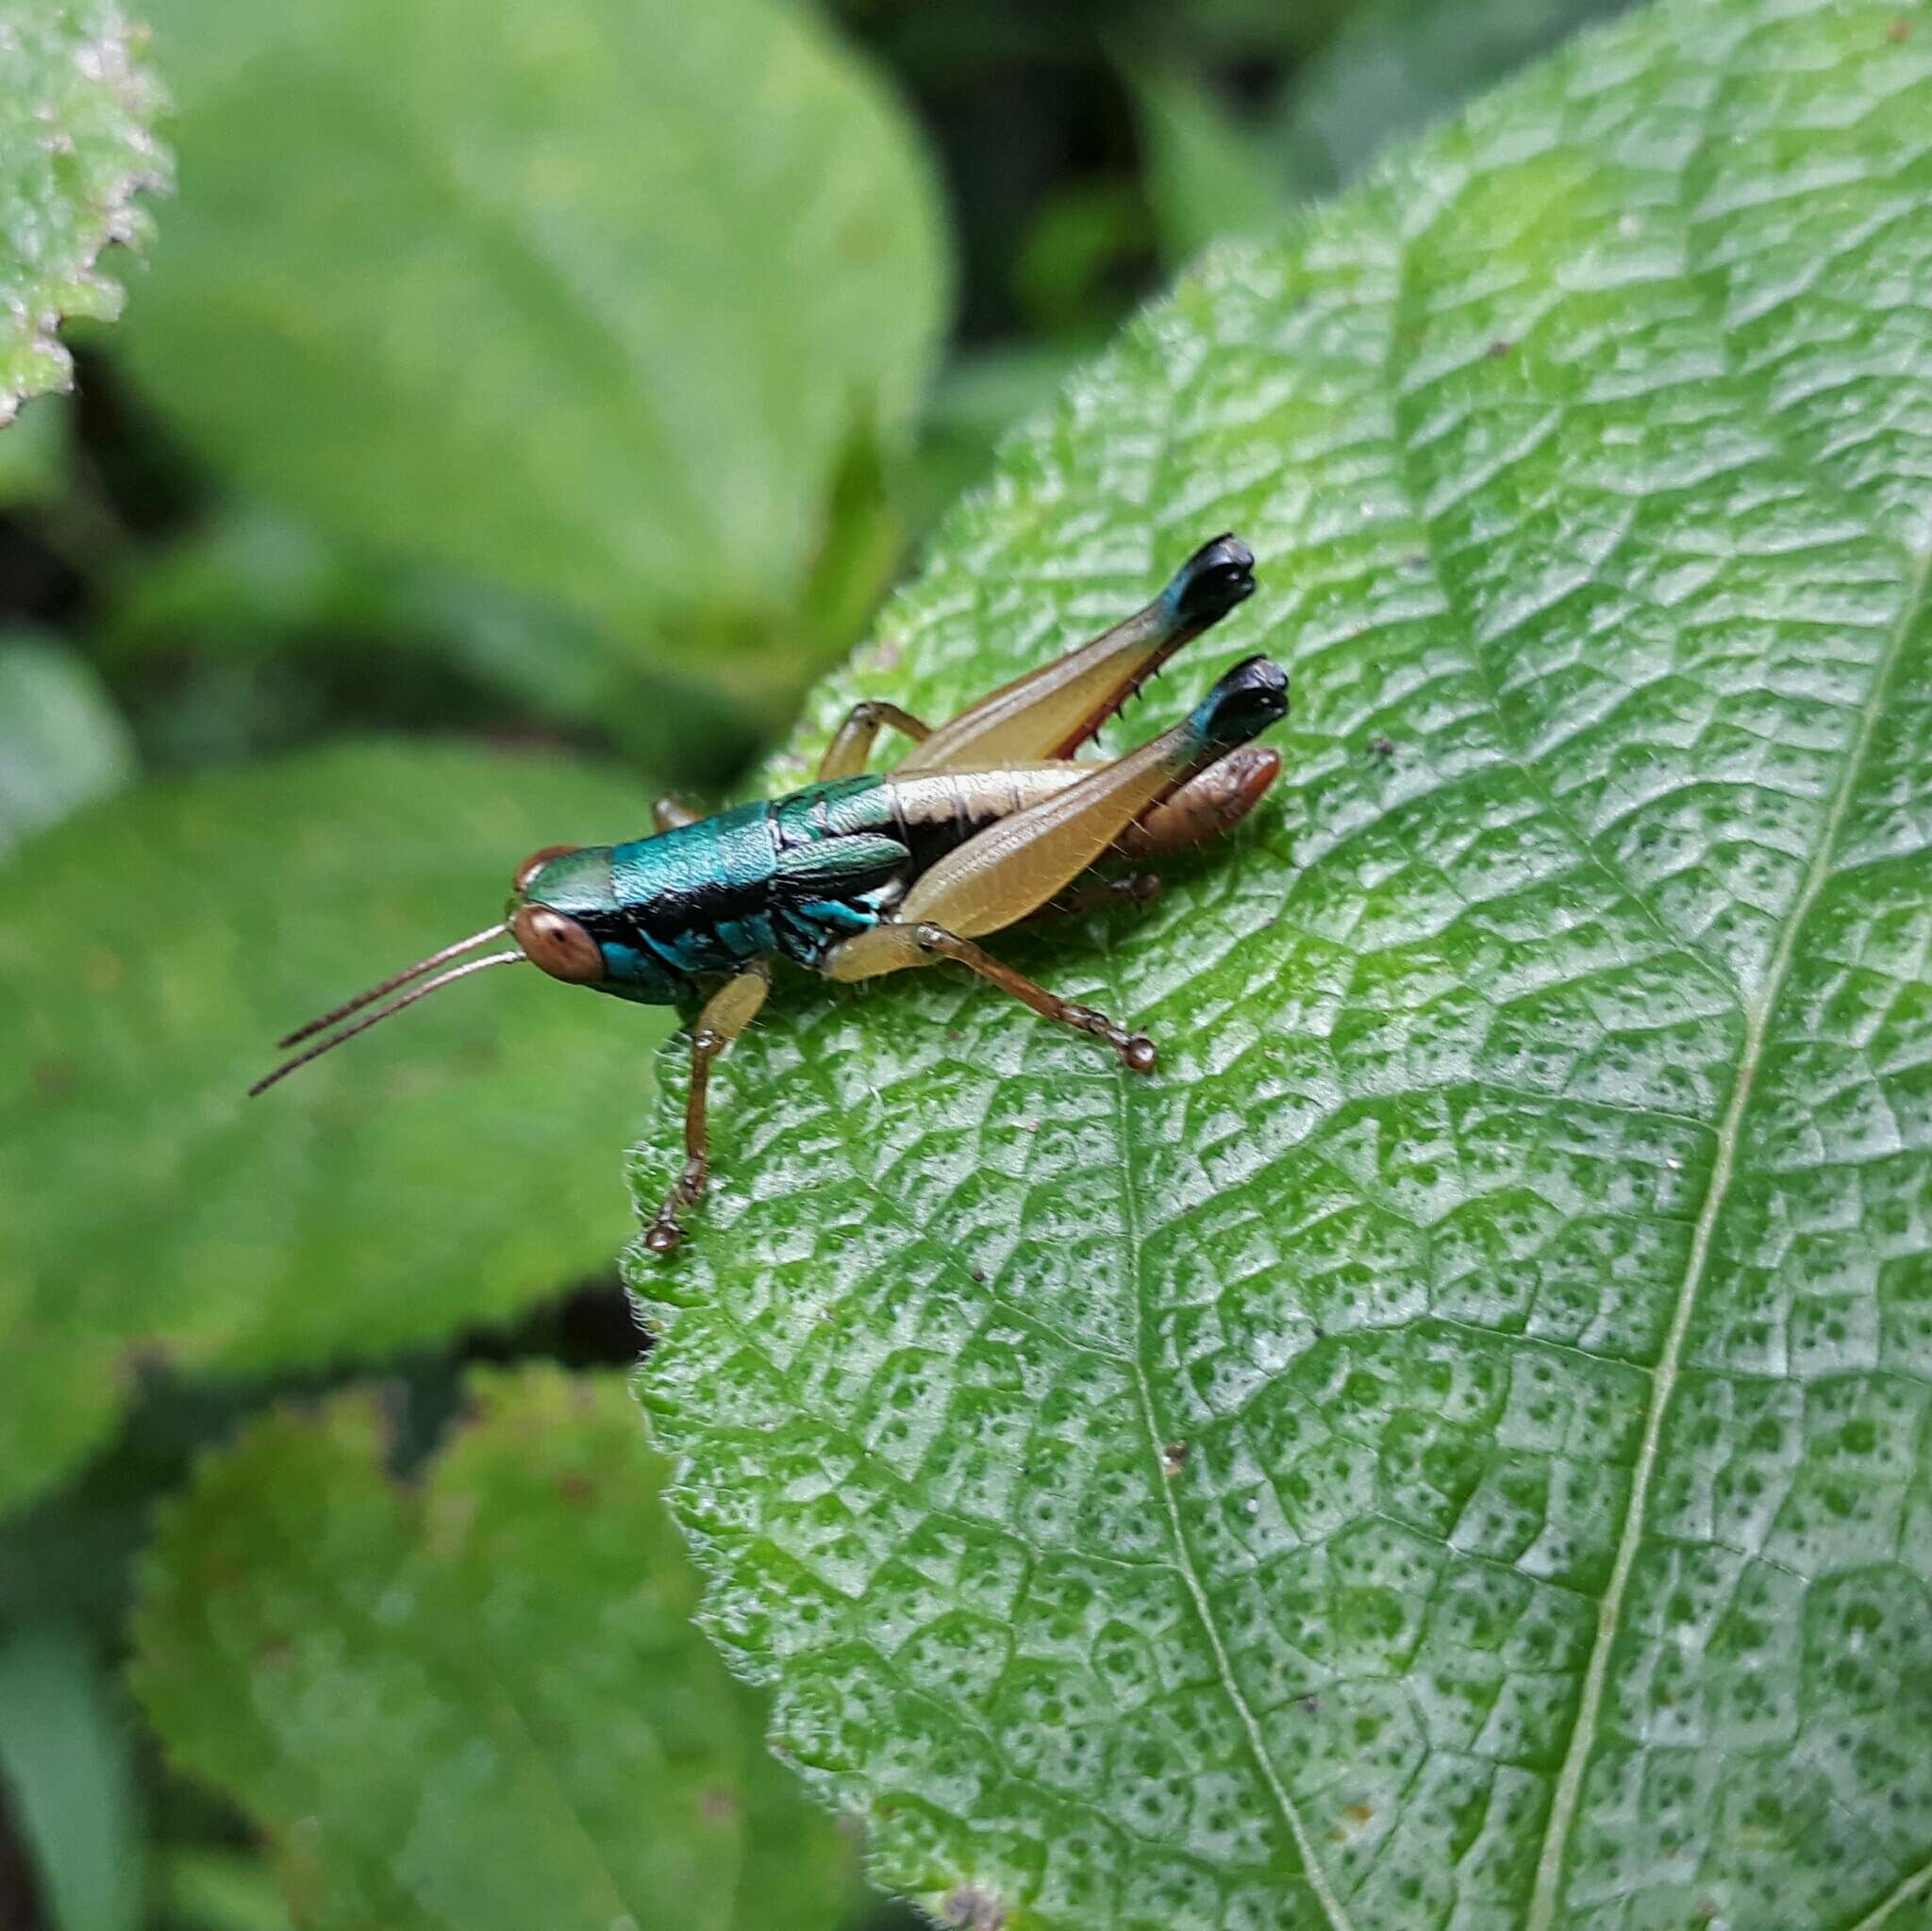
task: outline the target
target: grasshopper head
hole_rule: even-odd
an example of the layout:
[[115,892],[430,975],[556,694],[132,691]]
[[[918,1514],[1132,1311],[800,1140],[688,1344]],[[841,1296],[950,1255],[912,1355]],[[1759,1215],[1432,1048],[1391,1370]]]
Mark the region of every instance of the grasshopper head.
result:
[[613,882],[613,848],[553,846],[536,851],[518,868],[504,922],[525,957],[552,977],[646,1003],[674,1003],[684,989],[639,936],[630,908],[621,901]]
[[610,876],[610,855],[608,847],[548,846],[534,853],[520,865],[514,876],[512,895],[506,909],[506,927],[526,957],[547,974],[569,983],[597,985],[608,976],[603,950],[581,918],[614,910]]

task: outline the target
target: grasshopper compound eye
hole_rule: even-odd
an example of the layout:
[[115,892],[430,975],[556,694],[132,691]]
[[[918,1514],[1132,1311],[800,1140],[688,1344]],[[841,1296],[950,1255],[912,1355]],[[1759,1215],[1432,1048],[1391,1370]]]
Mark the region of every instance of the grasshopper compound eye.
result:
[[[533,904],[517,908],[509,923],[511,934],[529,960],[548,974],[569,983],[596,984],[606,977],[604,960],[597,943],[577,921],[547,906]],[[540,853],[532,864],[545,857]]]
[[513,889],[519,892],[525,891],[537,874],[554,858],[570,855],[581,848],[569,844],[553,844],[539,849],[526,857],[518,867],[513,879]]

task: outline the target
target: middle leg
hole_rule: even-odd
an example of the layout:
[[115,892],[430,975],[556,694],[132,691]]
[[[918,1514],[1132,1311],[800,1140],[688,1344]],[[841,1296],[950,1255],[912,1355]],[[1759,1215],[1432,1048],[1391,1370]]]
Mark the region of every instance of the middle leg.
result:
[[852,707],[824,751],[816,775],[821,781],[862,774],[881,727],[893,727],[919,745],[932,734],[929,725],[895,705],[880,701],[861,701]]

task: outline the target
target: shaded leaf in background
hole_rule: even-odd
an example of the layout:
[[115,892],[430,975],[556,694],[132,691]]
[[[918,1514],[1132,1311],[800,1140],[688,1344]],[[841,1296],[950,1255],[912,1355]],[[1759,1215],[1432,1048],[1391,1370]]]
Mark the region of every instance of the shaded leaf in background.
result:
[[161,101],[138,32],[114,0],[11,0],[0,37],[0,425],[10,421],[21,399],[70,385],[71,360],[56,333],[63,318],[111,318],[119,309],[122,290],[96,264],[109,243],[144,241],[150,222],[135,197],[166,182],[167,161],[151,130]]
[[1279,225],[1289,204],[1292,176],[1278,141],[1238,120],[1208,88],[1179,68],[1131,75],[1145,157],[1146,193],[1159,231],[1163,254],[1172,268],[1183,268],[1210,241],[1221,237],[1252,237],[1272,234]]
[[273,1870],[253,1853],[184,1850],[172,1853],[160,1873],[160,1889],[168,1912],[200,1931],[290,1931],[291,1921]]
[[[1720,0],[1669,7],[1579,42],[1264,247],[1219,249],[1018,443],[882,624],[882,647],[823,695],[806,751],[861,691],[935,717],[1132,607],[1206,534],[1238,528],[1258,553],[1261,592],[1132,713],[1138,738],[1243,651],[1277,652],[1295,680],[1283,784],[1235,848],[1203,857],[1145,917],[1005,943],[1006,957],[1153,1032],[1166,1057],[1145,1082],[974,984],[930,970],[853,995],[784,995],[719,1068],[711,1218],[671,1267],[639,1257],[631,1277],[662,1331],[641,1380],[732,1658],[776,1687],[775,1737],[824,1792],[871,1823],[877,1874],[955,1922],[1032,1927],[1823,1925],[1919,1923],[1932,1891],[1932,42],[1885,6]],[[638,1199],[654,1208],[675,1147],[671,1098],[636,1157]]]
[[985,349],[956,359],[937,380],[905,490],[913,526],[923,533],[965,491],[987,478],[1001,440],[1053,400],[1075,363],[1075,352],[1056,344]]
[[1271,114],[1238,116],[1217,93],[1179,65],[1131,73],[1146,164],[1146,191],[1170,266],[1183,267],[1212,239],[1272,234],[1296,200],[1328,191],[1359,175],[1387,141],[1435,121],[1574,31],[1624,10],[1629,0],[1383,0],[1353,9],[1296,73],[1286,95]]
[[48,394],[21,407],[0,441],[0,511],[42,504],[57,496],[65,484],[68,466],[71,402],[59,394]]
[[534,0],[391,7],[375,0],[325,0],[291,11],[220,0],[159,0],[155,29],[182,113],[175,128],[185,181],[168,262],[144,289],[125,345],[150,399],[224,472],[324,524],[401,554],[558,600],[607,626],[616,650],[697,652],[711,674],[779,682],[797,665],[757,658],[799,597],[820,541],[835,474],[855,432],[898,440],[920,398],[942,317],[945,273],[934,190],[910,130],[884,89],[805,9],[757,0],[548,7]]
[[132,739],[92,669],[58,643],[25,632],[0,630],[0,857],[29,832],[58,820],[80,806],[119,789],[132,777],[136,762]]
[[10,1814],[19,1819],[33,1853],[52,1922],[61,1931],[130,1931],[141,1923],[142,1846],[127,1724],[90,1647],[59,1625],[31,1625],[9,1632],[0,1646],[0,1777],[8,1786]]
[[[559,605],[433,568],[404,563],[376,546],[332,537],[258,500],[228,500],[130,576],[96,627],[97,649],[120,672],[188,657],[205,669],[259,677],[264,708],[273,708],[274,680],[311,661],[334,674],[351,660],[390,670],[420,653],[500,695],[514,716],[535,716],[587,732],[663,781],[707,789],[736,774],[751,753],[747,718],[705,681],[702,662],[647,664],[625,658],[595,625]],[[164,724],[148,726],[162,755],[207,757],[258,724],[245,714],[241,734],[218,707],[172,694]]]
[[762,1703],[729,1676],[691,1622],[699,1588],[659,1502],[661,1473],[623,1381],[537,1368],[474,1380],[475,1413],[408,1486],[384,1471],[389,1448],[377,1401],[352,1392],[308,1417],[289,1410],[252,1424],[235,1446],[206,1458],[187,1497],[167,1508],[137,1621],[136,1687],[175,1762],[228,1790],[269,1827],[293,1914],[306,1925],[517,1927],[541,1920],[546,1931],[749,1931],[835,1923],[849,1884],[847,1850],[764,1748]]
[[1353,10],[1331,41],[1297,75],[1274,138],[1303,193],[1324,192],[1357,176],[1388,140],[1441,119],[1474,93],[1583,27],[1626,10],[1627,0],[1383,0]]
[[423,746],[350,748],[126,793],[40,835],[12,860],[0,916],[0,1343],[9,1395],[0,1407],[0,1497],[11,1503],[56,1477],[111,1429],[138,1363],[159,1357],[197,1369],[252,1369],[373,1355],[508,1316],[605,1265],[622,1239],[622,1198],[597,1148],[633,1133],[665,1015],[581,998],[521,966],[455,987],[254,1102],[243,1090],[275,1061],[274,1040],[322,1008],[500,914],[514,866],[538,844],[633,835],[646,821],[640,788],[605,771],[547,758]]

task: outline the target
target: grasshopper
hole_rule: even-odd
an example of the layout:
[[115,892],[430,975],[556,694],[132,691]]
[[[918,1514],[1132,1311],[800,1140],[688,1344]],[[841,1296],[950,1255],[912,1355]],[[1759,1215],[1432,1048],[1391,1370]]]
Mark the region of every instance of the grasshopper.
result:
[[[889,703],[858,703],[828,743],[815,782],[788,794],[702,816],[673,797],[657,802],[655,834],[617,845],[541,848],[519,866],[503,920],[416,963],[284,1038],[283,1049],[329,1033],[257,1082],[251,1095],[445,985],[494,966],[528,961],[552,977],[645,1004],[701,1005],[691,1028],[684,1167],[643,1239],[659,1255],[675,1249],[708,1185],[709,1068],[765,1004],[774,958],[786,957],[836,981],[855,981],[949,959],[1047,1018],[1102,1041],[1136,1074],[1155,1068],[1155,1043],[1094,1008],[1066,1001],[991,957],[974,941],[1038,913],[1074,909],[1106,894],[1145,899],[1159,882],[1145,873],[1067,891],[1101,860],[1154,857],[1206,841],[1247,816],[1280,771],[1279,754],[1251,741],[1287,713],[1287,676],[1266,657],[1250,657],[1222,676],[1186,720],[1113,761],[1079,761],[1074,755],[1181,648],[1253,593],[1253,555],[1236,537],[1223,534],[1196,550],[1155,601],[1092,641],[999,689],[937,728]],[[884,727],[909,738],[914,748],[886,775],[864,771]],[[407,985],[411,989],[348,1024],[339,1024]],[[502,936],[511,946],[468,957]]]

